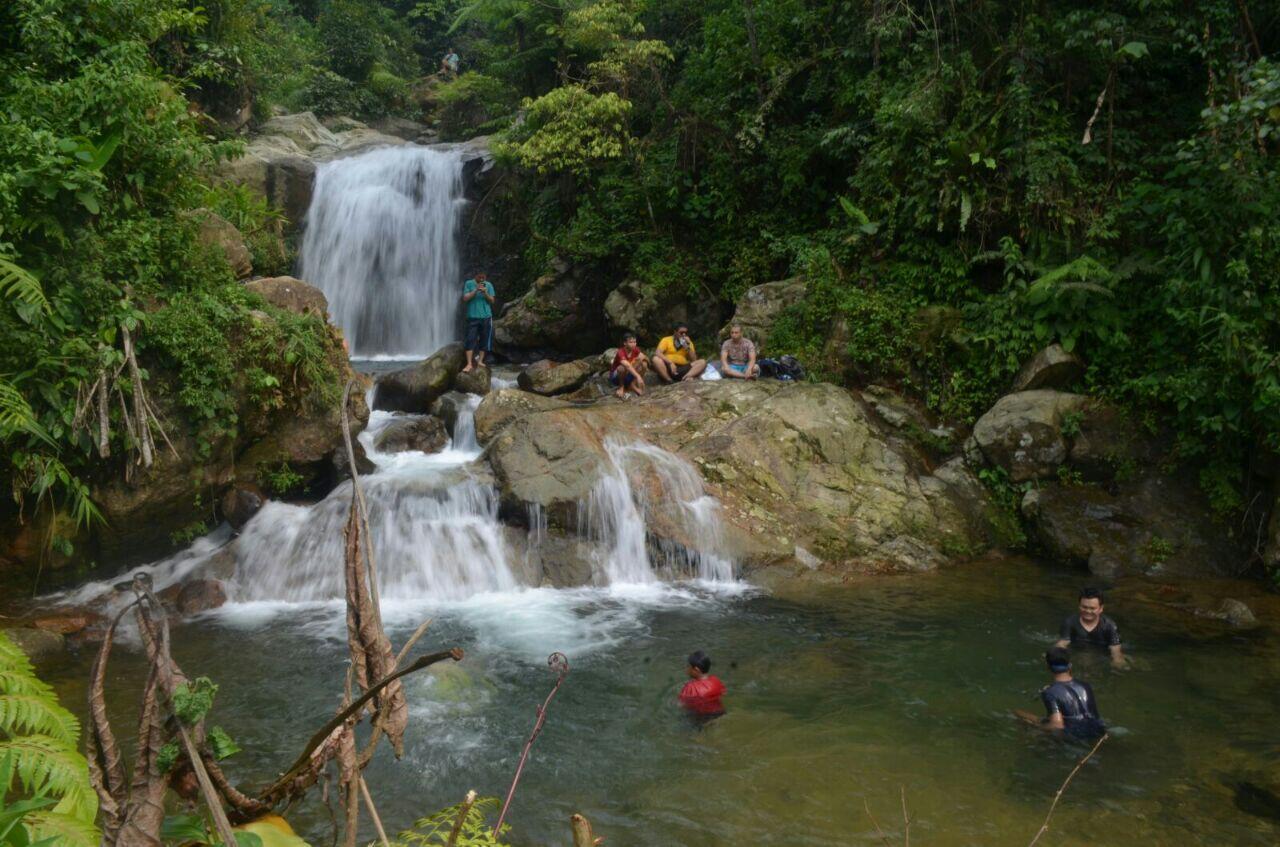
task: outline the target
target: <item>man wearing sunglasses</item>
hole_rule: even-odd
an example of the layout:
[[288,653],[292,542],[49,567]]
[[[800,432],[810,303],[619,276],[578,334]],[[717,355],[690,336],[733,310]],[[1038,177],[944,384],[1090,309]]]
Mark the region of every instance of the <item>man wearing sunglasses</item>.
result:
[[655,370],[664,383],[669,383],[695,379],[701,375],[706,366],[705,360],[697,358],[696,349],[685,324],[678,324],[675,328],[673,335],[662,338],[652,359]]

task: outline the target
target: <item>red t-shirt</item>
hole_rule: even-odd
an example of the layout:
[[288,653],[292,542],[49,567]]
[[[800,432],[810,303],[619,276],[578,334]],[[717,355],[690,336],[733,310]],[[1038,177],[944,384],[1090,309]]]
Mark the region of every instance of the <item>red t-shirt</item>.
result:
[[624,362],[633,363],[642,356],[642,352],[638,346],[633,350],[629,352],[625,346],[618,349],[613,360],[610,370],[611,374],[615,373]]
[[701,714],[717,714],[725,711],[720,699],[726,692],[726,688],[721,680],[711,674],[691,681],[685,684],[680,693],[679,698],[681,705],[693,712]]

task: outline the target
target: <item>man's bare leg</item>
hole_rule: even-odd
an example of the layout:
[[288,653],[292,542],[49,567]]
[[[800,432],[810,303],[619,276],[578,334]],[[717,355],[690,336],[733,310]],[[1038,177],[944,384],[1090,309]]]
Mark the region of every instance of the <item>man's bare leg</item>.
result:
[[682,379],[682,381],[697,379],[704,371],[706,367],[706,360],[699,359],[692,364],[689,370]]
[[465,350],[466,359],[466,363],[462,373],[470,373],[473,369],[473,351],[469,349]]
[[653,364],[655,370],[664,383],[672,383],[673,378],[668,369],[666,362],[658,357],[654,357]]

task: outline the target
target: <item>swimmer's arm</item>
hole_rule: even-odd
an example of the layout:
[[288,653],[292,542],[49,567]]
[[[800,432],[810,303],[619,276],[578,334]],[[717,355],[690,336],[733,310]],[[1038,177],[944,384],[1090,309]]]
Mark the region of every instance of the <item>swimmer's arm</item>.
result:
[[1048,729],[1053,730],[1063,730],[1066,726],[1062,714],[1058,711],[1054,711],[1046,718],[1043,725]]
[[1112,665],[1117,668],[1125,668],[1129,666],[1128,659],[1124,656],[1122,648],[1120,644],[1114,644],[1109,647]]
[[1070,642],[1069,638],[1059,638],[1054,644],[1055,647],[1062,648],[1066,648],[1070,646]]

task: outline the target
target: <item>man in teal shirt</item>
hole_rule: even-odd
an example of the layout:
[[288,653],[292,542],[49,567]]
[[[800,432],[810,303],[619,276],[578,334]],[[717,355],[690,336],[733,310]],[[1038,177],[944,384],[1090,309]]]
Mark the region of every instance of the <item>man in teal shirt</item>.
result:
[[475,366],[484,367],[485,354],[491,351],[492,335],[492,306],[495,301],[493,285],[487,281],[487,275],[480,271],[474,278],[466,280],[461,300],[466,304],[466,327],[464,340],[466,351],[466,364],[462,372],[471,372]]

